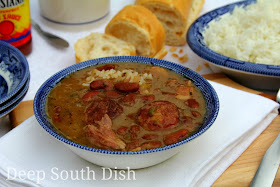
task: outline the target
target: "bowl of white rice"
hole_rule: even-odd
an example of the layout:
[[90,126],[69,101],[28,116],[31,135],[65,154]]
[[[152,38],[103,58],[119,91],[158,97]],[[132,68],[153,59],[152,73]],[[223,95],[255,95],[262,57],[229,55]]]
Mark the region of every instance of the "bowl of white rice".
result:
[[200,57],[209,62],[210,66],[215,70],[222,71],[235,81],[248,87],[259,90],[277,91],[280,87],[280,11],[280,1],[254,0],[247,0],[227,5],[211,11],[198,18],[190,27],[187,34],[187,41],[191,49]]

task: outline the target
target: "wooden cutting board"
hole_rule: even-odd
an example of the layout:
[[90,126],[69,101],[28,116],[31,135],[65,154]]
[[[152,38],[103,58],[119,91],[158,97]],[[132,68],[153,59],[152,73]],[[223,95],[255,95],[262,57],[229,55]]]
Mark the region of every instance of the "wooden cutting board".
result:
[[[219,177],[213,185],[213,187],[226,186],[249,186],[260,163],[264,154],[269,147],[277,136],[280,130],[280,115],[278,115],[268,127],[248,148],[223,174]],[[9,114],[12,126],[15,127],[34,114],[33,111],[33,101],[23,101]],[[242,86],[231,80],[223,74],[210,74],[208,75],[203,75],[206,79],[226,85],[234,88],[256,94],[261,95],[270,99],[275,100],[275,96],[270,95],[259,92]],[[278,172],[274,181],[273,186],[280,186],[280,169],[278,169]]]

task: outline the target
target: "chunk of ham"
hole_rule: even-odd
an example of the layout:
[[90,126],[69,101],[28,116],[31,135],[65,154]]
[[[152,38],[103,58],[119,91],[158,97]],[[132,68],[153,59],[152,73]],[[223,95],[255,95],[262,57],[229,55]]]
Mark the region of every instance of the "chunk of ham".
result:
[[186,100],[190,98],[194,91],[194,87],[191,86],[179,85],[176,90],[177,96],[176,94],[176,98],[182,100]]
[[105,114],[100,121],[95,121],[96,124],[92,125],[87,125],[85,129],[87,134],[87,137],[90,143],[103,149],[116,150],[124,150],[126,146],[126,145],[115,133],[112,128],[112,121],[108,115],[106,114]]

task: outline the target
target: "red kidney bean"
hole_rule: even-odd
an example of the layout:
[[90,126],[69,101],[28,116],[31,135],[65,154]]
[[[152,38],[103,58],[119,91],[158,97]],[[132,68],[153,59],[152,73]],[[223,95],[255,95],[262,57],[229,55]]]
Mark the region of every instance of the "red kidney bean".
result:
[[106,94],[105,95],[110,98],[114,98],[113,99],[122,97],[122,95],[115,91],[108,91],[104,93]]
[[135,133],[130,133],[130,139],[133,140],[137,139],[138,135]]
[[130,113],[132,114],[128,114],[127,117],[131,119],[136,119],[137,114],[135,113]]
[[100,93],[100,91],[89,91],[91,92],[87,92],[82,98],[83,101],[91,101],[94,97]]
[[61,110],[62,110],[60,106],[55,106],[54,108],[55,114],[60,114]]
[[142,139],[149,140],[157,139],[159,136],[156,134],[147,134],[143,136],[142,135]]
[[117,132],[118,134],[123,136],[124,135],[125,135],[128,129],[128,127],[125,127],[123,126],[119,128],[118,127]]
[[134,125],[130,127],[129,132],[134,133],[139,133],[140,131],[140,127],[138,125]]
[[192,115],[195,117],[200,117],[202,115],[197,111],[191,111]]
[[189,99],[184,103],[191,108],[198,108],[200,106],[198,102],[194,99]]
[[139,84],[134,82],[117,82],[114,86],[115,89],[121,92],[129,93],[130,92],[135,92],[139,90]]
[[163,95],[167,95],[174,96],[176,95],[176,93],[166,92],[162,92]]
[[104,81],[102,80],[95,80],[91,82],[90,85],[90,89],[93,90],[104,89],[105,87]]
[[153,95],[145,95],[141,97],[144,101],[154,101],[155,100],[155,96]]
[[144,150],[158,148],[162,146],[162,143],[159,141],[151,141],[149,142],[144,143],[141,145],[141,149]]
[[135,104],[135,100],[137,95],[134,93],[130,93],[132,94],[127,94],[126,96],[121,99],[121,102],[125,104],[131,105]]
[[164,141],[165,145],[169,145],[177,142],[182,140],[189,132],[185,129],[180,129],[182,130],[179,130],[168,135],[164,137]]
[[59,115],[55,115],[53,118],[54,121],[57,122],[61,122],[61,119]]
[[61,122],[60,114],[62,109],[61,108],[60,106],[55,106],[54,109],[54,115],[53,120],[56,122]]
[[106,65],[96,68],[96,69],[100,71],[104,70],[107,71],[105,70],[115,69],[115,65],[111,64],[106,64]]
[[137,140],[132,141],[126,144],[126,149],[129,150],[136,149],[134,148],[140,147],[140,146],[143,141],[141,139],[137,139]]
[[194,119],[188,116],[182,116],[180,120],[184,123],[192,123],[193,120]]

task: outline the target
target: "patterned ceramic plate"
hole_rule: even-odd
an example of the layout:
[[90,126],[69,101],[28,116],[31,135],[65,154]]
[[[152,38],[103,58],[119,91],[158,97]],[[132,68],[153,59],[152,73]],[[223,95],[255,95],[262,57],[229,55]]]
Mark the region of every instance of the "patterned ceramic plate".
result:
[[0,118],[6,115],[10,112],[17,106],[18,106],[18,105],[24,98],[27,92],[29,87],[27,87],[27,89],[24,93],[23,91],[23,95],[12,104],[8,106],[8,107],[1,111],[0,112]]
[[25,57],[19,50],[7,43],[2,41],[0,41],[0,104],[4,103],[6,101],[12,97],[23,87],[27,80],[29,76],[29,68],[28,63]]
[[1,112],[16,102],[20,99],[22,98],[22,97],[27,91],[29,87],[30,78],[28,78],[26,83],[24,85],[16,94],[6,101],[4,103],[0,104],[0,112]]

